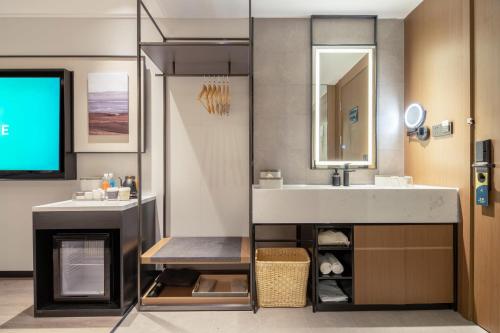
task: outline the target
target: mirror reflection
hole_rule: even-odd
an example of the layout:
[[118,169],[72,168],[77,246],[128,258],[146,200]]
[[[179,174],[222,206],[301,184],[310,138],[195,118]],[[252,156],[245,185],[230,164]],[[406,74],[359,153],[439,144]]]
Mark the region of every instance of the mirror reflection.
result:
[[353,47],[346,48],[327,46],[313,46],[313,53],[313,135],[313,166],[318,167],[333,167],[349,163],[356,166],[375,167],[375,90],[374,48],[370,47],[357,48]]

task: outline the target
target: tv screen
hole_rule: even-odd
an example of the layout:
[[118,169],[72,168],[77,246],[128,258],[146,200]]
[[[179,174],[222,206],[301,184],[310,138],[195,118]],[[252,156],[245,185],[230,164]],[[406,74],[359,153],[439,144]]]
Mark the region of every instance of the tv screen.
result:
[[65,158],[65,114],[69,105],[66,100],[71,94],[65,94],[65,79],[69,81],[69,76],[65,76],[65,70],[0,70],[0,178],[51,178],[64,176]]

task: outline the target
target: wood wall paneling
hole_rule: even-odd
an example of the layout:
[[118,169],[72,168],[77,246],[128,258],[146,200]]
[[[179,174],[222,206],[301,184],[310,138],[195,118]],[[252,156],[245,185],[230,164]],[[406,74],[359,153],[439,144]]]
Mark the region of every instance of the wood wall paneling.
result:
[[405,174],[413,177],[416,184],[424,184],[459,187],[461,219],[458,235],[458,310],[464,317],[471,318],[470,304],[471,274],[470,239],[471,235],[470,184],[470,175],[471,155],[469,147],[471,140],[471,128],[466,123],[466,119],[471,116],[470,67],[470,0],[442,0],[438,1],[424,0],[405,20],[405,107],[413,102],[420,102],[428,111],[425,125],[430,127],[444,120],[454,121],[454,133],[451,137],[433,138],[424,143],[411,139],[405,139]]
[[475,140],[492,139],[494,152],[494,162],[497,166],[493,173],[493,181],[489,207],[474,206],[474,262],[474,320],[481,326],[491,332],[500,332],[500,262],[498,256],[500,252],[500,174],[499,170],[500,162],[500,133],[498,128],[500,124],[500,13],[500,0],[474,0],[474,9],[474,110],[476,123],[475,130]]

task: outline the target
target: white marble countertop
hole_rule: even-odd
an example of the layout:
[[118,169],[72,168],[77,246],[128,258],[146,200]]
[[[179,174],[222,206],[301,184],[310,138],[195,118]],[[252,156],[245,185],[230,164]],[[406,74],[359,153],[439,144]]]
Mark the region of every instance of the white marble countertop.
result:
[[[69,211],[122,211],[137,206],[137,198],[124,201],[111,200],[109,201],[95,201],[73,200],[69,200],[51,203],[32,207],[32,212],[46,212]],[[157,195],[150,193],[142,194],[142,202],[145,203],[149,202],[155,199]]]
[[265,224],[296,223],[379,223],[410,224],[431,223],[459,223],[459,205],[458,188],[420,185],[394,186],[364,185],[355,185],[347,187],[335,187],[328,185],[285,185],[280,189],[265,189],[255,184],[252,191],[253,201],[253,223]]
[[253,185],[254,190],[270,191],[291,190],[326,190],[339,191],[362,190],[446,190],[456,192],[458,192],[458,188],[454,187],[431,186],[429,185],[420,185],[414,184],[402,186],[396,186],[366,185],[353,185],[345,187],[343,186],[321,185],[288,184],[280,188],[261,188],[260,185]]

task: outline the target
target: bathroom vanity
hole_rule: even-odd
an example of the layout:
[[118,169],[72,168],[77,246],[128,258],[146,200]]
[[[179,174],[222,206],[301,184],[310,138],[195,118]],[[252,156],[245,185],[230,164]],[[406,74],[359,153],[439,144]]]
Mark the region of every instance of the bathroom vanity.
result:
[[[253,186],[253,224],[256,246],[300,246],[308,249],[312,258],[310,286],[313,311],[401,308],[454,308],[456,300],[456,226],[458,222],[458,189],[451,188],[412,185],[404,187],[384,187],[372,185],[362,185],[346,187],[336,187],[321,185],[286,185],[281,189],[265,189]],[[334,280],[349,299],[343,302],[321,302],[318,292],[319,283],[325,280]],[[341,231],[349,238],[350,244],[346,246],[327,246],[318,244],[318,232],[329,229]],[[344,266],[344,272],[338,275],[332,274],[324,275],[319,272],[319,256],[326,253],[333,253]],[[258,235],[268,235],[272,232],[275,236],[262,239]],[[284,238],[280,235],[290,233],[290,228],[296,230]]]

